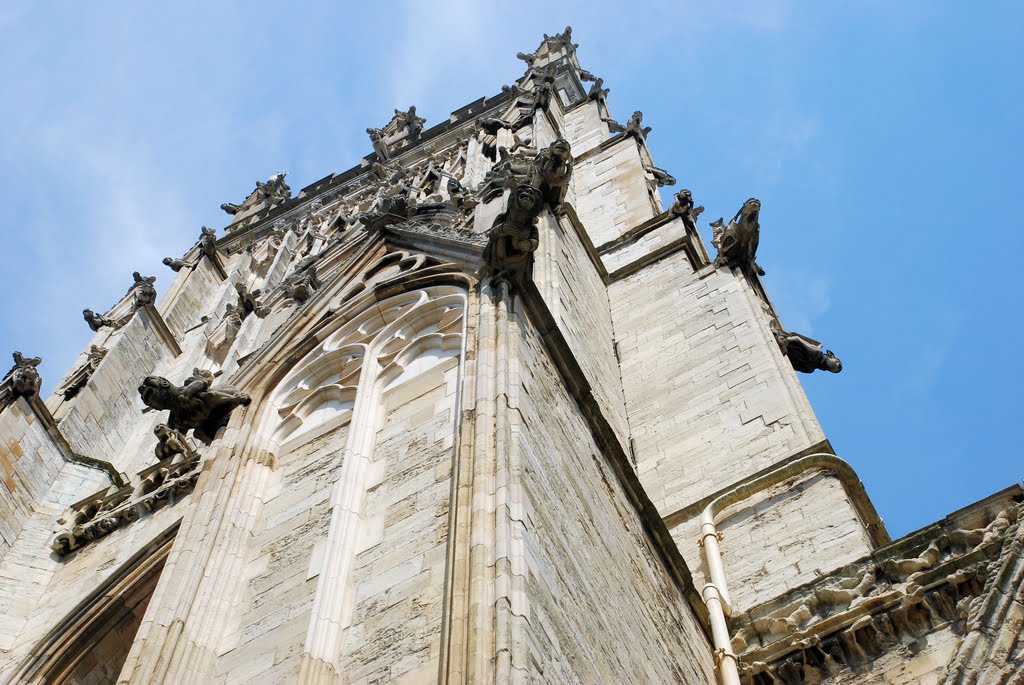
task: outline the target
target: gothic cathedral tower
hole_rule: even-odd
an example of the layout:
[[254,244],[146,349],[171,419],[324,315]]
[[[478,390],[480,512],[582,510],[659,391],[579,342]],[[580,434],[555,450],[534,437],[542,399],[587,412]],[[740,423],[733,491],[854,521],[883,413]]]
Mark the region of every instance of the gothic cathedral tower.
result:
[[676,181],[653,164],[640,111],[621,124],[611,117],[602,80],[580,68],[569,28],[524,55],[526,74],[501,93],[475,101],[429,129],[413,107],[368,132],[373,152],[348,171],[329,175],[293,195],[283,173],[261,182],[243,202],[221,206],[232,218],[220,237],[207,227],[183,257],[163,260],[176,276],[158,301],[153,278],[137,274],[124,298],[104,313],[84,311],[95,338],[52,397],[39,397],[38,359],[19,354],[0,390],[0,682],[27,683],[684,683],[1002,683],[1021,676],[1021,488],[1008,489],[893,543],[851,467],[833,454],[795,372],[840,372],[842,363],[819,342],[785,329],[767,294],[756,259],[760,203],[750,198],[729,221],[716,221],[713,260],[696,230],[701,208],[686,189],[665,209],[657,190]]

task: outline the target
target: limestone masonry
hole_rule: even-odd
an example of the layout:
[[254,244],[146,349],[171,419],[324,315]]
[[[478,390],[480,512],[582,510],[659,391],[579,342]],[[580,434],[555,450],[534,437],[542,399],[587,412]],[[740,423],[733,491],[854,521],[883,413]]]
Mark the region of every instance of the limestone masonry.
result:
[[127,294],[109,309],[83,312],[95,337],[50,398],[40,398],[39,359],[17,353],[0,391],[0,683],[351,683],[917,684],[1024,683],[1021,487],[1014,486],[893,542],[850,466],[834,455],[803,391],[796,372],[840,373],[842,362],[819,342],[786,328],[766,293],[771,280],[757,264],[760,201],[737,196],[735,216],[714,221],[713,259],[696,231],[702,209],[686,189],[665,209],[657,189],[677,182],[651,159],[642,112],[614,121],[601,79],[580,68],[569,28],[524,55],[523,77],[430,128],[413,107],[368,130],[370,155],[345,173],[331,174],[293,195],[283,173],[259,183],[248,197],[222,206],[232,219],[221,234],[203,226],[192,249],[164,261],[174,279],[158,299],[153,276],[135,273]]

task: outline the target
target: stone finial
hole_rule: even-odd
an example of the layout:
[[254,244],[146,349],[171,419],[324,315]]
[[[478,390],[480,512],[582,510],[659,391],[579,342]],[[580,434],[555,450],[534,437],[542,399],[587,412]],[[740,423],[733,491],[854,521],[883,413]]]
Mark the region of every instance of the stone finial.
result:
[[696,229],[697,218],[704,210],[704,206],[696,206],[690,189],[684,189],[674,195],[674,201],[669,210],[671,214],[681,217],[692,229]]
[[167,427],[184,432],[193,429],[196,438],[208,444],[212,441],[218,430],[226,424],[230,414],[236,407],[248,405],[251,401],[249,396],[230,386],[212,388],[212,374],[196,369],[183,385],[175,386],[163,377],[147,376],[137,390],[144,404],[155,410],[170,410]]
[[842,372],[842,362],[835,356],[831,350],[825,350],[820,342],[799,334],[785,331],[777,320],[772,320],[770,328],[784,356],[786,356],[795,370],[804,373],[811,373],[817,370],[823,370],[835,373]]
[[759,239],[759,212],[761,205],[757,198],[749,198],[726,226],[722,218],[712,223],[713,234],[712,244],[719,250],[714,263],[715,268],[722,266],[739,267],[748,276],[754,273],[762,276],[766,273],[757,264],[755,260]]
[[3,378],[3,385],[7,386],[9,397],[31,397],[37,395],[41,386],[41,379],[37,369],[42,360],[38,357],[26,357],[19,351],[15,351],[13,355],[14,365]]

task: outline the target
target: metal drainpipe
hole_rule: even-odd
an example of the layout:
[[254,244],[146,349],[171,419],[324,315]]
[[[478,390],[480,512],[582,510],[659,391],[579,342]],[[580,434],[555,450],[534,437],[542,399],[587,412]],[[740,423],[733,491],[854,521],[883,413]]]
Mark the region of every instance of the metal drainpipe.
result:
[[[701,534],[698,544],[702,547],[711,581],[705,585],[702,595],[709,612],[717,662],[722,685],[740,685],[737,656],[733,653],[726,617],[733,614],[719,543],[723,535],[716,529],[715,519],[726,508],[780,483],[812,470],[830,471],[838,477],[849,495],[865,492],[863,486],[850,465],[836,455],[821,453],[807,456],[788,463],[779,468],[723,494],[708,504],[700,516]],[[880,525],[880,521],[862,522],[869,528]]]

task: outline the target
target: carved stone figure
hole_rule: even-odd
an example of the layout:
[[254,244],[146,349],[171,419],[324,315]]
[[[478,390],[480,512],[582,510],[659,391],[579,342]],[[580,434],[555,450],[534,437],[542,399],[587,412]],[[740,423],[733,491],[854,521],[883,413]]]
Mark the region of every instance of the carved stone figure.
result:
[[591,100],[600,100],[605,99],[610,92],[610,89],[603,88],[603,79],[597,77],[589,90],[587,97]]
[[562,139],[557,139],[547,148],[539,152],[533,162],[528,180],[529,184],[540,190],[544,201],[553,206],[561,204],[567,192],[572,171],[572,157],[569,143]]
[[195,451],[188,443],[184,435],[180,432],[171,428],[166,424],[156,424],[153,433],[159,439],[154,451],[157,461],[163,461],[179,454],[188,455]]
[[672,214],[682,217],[691,227],[695,230],[698,216],[704,211],[704,206],[695,206],[691,191],[688,189],[684,189],[674,195],[674,201],[669,210]]
[[652,127],[644,127],[642,123],[644,114],[640,111],[635,111],[627,123],[623,130],[626,135],[632,135],[644,141],[647,135],[652,131]]
[[390,157],[388,147],[384,139],[383,129],[374,128],[367,128],[366,132],[370,138],[373,149],[377,157],[378,161],[387,161]]
[[307,301],[312,294],[321,284],[317,276],[316,263],[316,256],[311,256],[299,262],[295,269],[282,283],[282,287],[286,295],[300,303]]
[[185,261],[185,260],[168,257],[165,257],[162,261],[163,265],[164,264],[173,270],[173,271],[178,272],[184,267],[189,266],[189,262]]
[[842,372],[842,362],[829,350],[824,350],[821,343],[796,333],[788,332],[783,330],[777,320],[772,320],[770,328],[784,356],[788,357],[793,368],[799,372],[810,373],[816,370],[825,370],[834,373]]
[[214,259],[217,253],[216,240],[216,231],[205,226],[201,226],[201,233],[198,244],[199,245],[201,254]]
[[612,135],[625,132],[627,128],[614,119],[610,118],[601,118],[607,124],[609,129],[609,133]]
[[523,273],[527,271],[532,254],[539,245],[539,233],[535,222],[544,204],[544,197],[540,189],[528,184],[520,184],[512,190],[508,200],[508,208],[496,217],[489,234],[489,239],[483,254],[483,270],[485,274]]
[[256,187],[241,205],[230,203],[223,203],[220,208],[229,214],[234,215],[242,211],[264,202],[273,207],[286,201],[291,198],[291,190],[285,181],[286,173],[279,173],[270,177],[267,182],[256,182]]
[[87,357],[85,363],[73,372],[63,387],[59,390],[66,401],[71,399],[76,396],[87,383],[92,374],[98,366],[107,353],[107,349],[92,345],[87,353]]
[[410,106],[407,111],[394,110],[395,114],[393,120],[398,130],[406,129],[409,138],[416,138],[421,134],[426,120],[416,115],[416,106]]
[[653,177],[654,182],[657,187],[672,186],[676,185],[676,179],[666,171],[657,167],[651,166],[646,166],[645,170],[650,173]]
[[136,309],[146,306],[152,306],[156,303],[157,293],[154,284],[156,280],[156,276],[146,277],[142,277],[139,272],[133,272],[134,285],[132,287],[135,293],[134,298],[133,308]]
[[3,379],[9,382],[9,394],[10,398],[23,397],[29,397],[37,395],[41,386],[41,379],[36,367],[42,362],[40,357],[26,357],[16,350],[13,354],[14,365]]
[[83,316],[92,331],[97,332],[102,328],[105,327],[120,328],[120,323],[103,315],[97,314],[90,309],[83,309]]
[[712,243],[719,251],[714,263],[716,268],[722,266],[738,266],[747,275],[755,274],[764,276],[765,272],[756,264],[755,260],[759,239],[759,219],[760,201],[755,198],[749,198],[726,226],[722,218],[711,224],[713,231]]
[[237,306],[239,314],[243,319],[253,312],[259,318],[265,318],[269,313],[269,309],[260,302],[258,298],[261,294],[261,290],[248,291],[242,283],[236,283],[235,288],[237,295]]
[[456,178],[450,177],[447,183],[447,190],[452,203],[460,210],[469,211],[476,207],[478,202],[471,192],[466,189]]
[[196,438],[208,444],[213,440],[217,431],[227,423],[230,414],[236,407],[248,405],[251,401],[249,396],[230,386],[211,387],[212,375],[196,368],[182,386],[175,386],[165,378],[157,376],[147,376],[138,389],[143,403],[156,410],[170,410],[167,427],[184,432],[193,429]]

